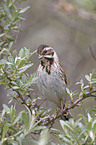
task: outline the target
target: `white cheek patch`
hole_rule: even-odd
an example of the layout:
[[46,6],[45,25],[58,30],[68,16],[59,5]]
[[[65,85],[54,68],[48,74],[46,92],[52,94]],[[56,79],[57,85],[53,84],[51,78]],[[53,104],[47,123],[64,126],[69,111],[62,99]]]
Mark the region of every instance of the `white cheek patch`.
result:
[[53,56],[49,55],[44,55],[45,58],[53,58]]

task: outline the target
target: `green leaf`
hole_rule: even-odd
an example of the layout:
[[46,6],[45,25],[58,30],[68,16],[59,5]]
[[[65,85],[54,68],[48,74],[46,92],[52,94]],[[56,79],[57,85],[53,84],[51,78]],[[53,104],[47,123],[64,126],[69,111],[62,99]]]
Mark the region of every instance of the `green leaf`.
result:
[[29,57],[29,53],[30,53],[28,48],[24,48],[26,47],[22,48],[21,49],[19,52],[19,53],[18,57],[23,58],[27,57],[28,55]]
[[91,130],[92,124],[92,122],[88,122],[87,125],[87,129],[90,130]]
[[19,16],[18,18],[21,20],[27,20],[23,17]]
[[69,145],[69,144],[71,140],[71,138],[69,138],[69,137],[62,134],[60,134],[59,137],[62,141],[63,139],[63,142],[68,143],[68,145]]
[[13,91],[14,90],[20,89],[20,87],[16,86],[12,87]]
[[21,119],[22,115],[22,113],[20,112],[15,119],[13,123],[14,125]]
[[85,75],[85,78],[88,80],[86,81],[90,81],[90,76],[89,75]]
[[28,112],[29,118],[29,124],[31,124],[32,118],[31,112],[29,108],[26,106]]
[[93,133],[96,134],[96,120],[94,120],[94,122],[92,124]]
[[27,70],[27,69],[33,65],[34,64],[29,64],[25,65],[25,66],[20,68],[19,70],[18,68],[18,73],[20,74]]
[[1,114],[2,118],[4,116],[6,111],[5,110],[4,108],[2,111],[2,116]]
[[26,84],[27,82],[27,77],[24,73],[22,76],[22,80],[23,84]]
[[0,51],[0,55],[3,53],[8,53],[8,49],[4,48]]
[[[18,24],[16,23],[20,22],[21,19],[19,18],[15,18],[13,22],[13,24]],[[14,27],[12,28],[18,30],[18,27]]]
[[6,35],[7,39],[10,41],[14,41],[13,37],[10,35]]
[[14,65],[15,65],[14,60],[15,59],[11,56],[8,57],[8,62],[10,62]]
[[65,127],[65,126],[73,132],[74,132],[73,127],[72,129],[71,125],[68,124],[68,122],[61,120],[60,121],[61,127],[62,127],[64,131]]
[[49,136],[48,129],[46,129],[48,128],[44,129],[41,133],[40,139],[39,140],[38,145],[47,145],[48,144]]
[[95,138],[93,133],[90,129],[89,134],[90,137],[93,141],[94,139]]
[[16,112],[16,109],[14,108],[12,108],[11,119],[13,120],[15,116]]
[[88,122],[92,121],[90,120],[92,119],[90,114],[89,113],[87,114],[88,118]]
[[81,139],[83,135],[86,135],[86,129],[83,129],[80,133],[78,137],[78,140],[80,138]]
[[11,49],[13,44],[12,40],[9,44],[9,48]]
[[[10,25],[10,22],[8,21],[6,21],[4,28],[4,29],[6,33],[9,29]],[[6,34],[5,32],[5,37],[6,35]]]
[[6,2],[4,2],[3,6],[6,13],[6,14],[11,21],[12,19],[12,15],[10,10]]
[[2,33],[1,35],[0,33],[0,37],[4,36],[4,33]]
[[68,89],[70,88],[66,88],[66,91],[69,96],[71,93],[72,92]]
[[80,121],[81,121],[81,117],[78,121],[80,122],[77,123],[77,120],[76,122],[77,124],[76,125],[77,127],[78,125],[81,130],[85,129],[85,125],[83,125]]
[[22,114],[23,120],[26,130],[27,131],[29,127],[29,123],[28,120],[27,115],[24,111]]
[[[0,46],[3,46],[5,43],[5,41],[1,41],[0,44]],[[1,55],[2,51],[2,49],[0,52]],[[4,48],[3,47],[3,49],[4,49]]]
[[15,63],[18,67],[21,61],[21,57],[15,57]]
[[17,86],[17,82],[13,81],[11,81],[11,84]]
[[9,128],[9,125],[7,124],[5,124],[3,128],[2,137],[1,141],[2,140],[3,141],[6,134]]
[[20,136],[17,136],[17,139],[19,143],[19,145],[23,145],[24,135],[25,134],[20,134]]
[[0,62],[0,69],[4,64],[5,66],[6,60],[5,59],[1,59]]
[[10,111],[10,108],[5,104],[3,104],[3,108],[5,109],[6,113],[8,113],[9,115]]
[[20,14],[25,12],[26,11],[31,7],[29,6],[28,6],[24,8],[19,11]]
[[15,1],[16,0],[8,0],[8,6],[11,7]]
[[1,76],[1,84],[5,83],[6,77],[3,73]]
[[83,119],[86,124],[87,124],[87,121],[84,115],[80,114],[78,115]]
[[88,89],[89,88],[91,87],[88,85],[86,86],[84,86],[84,90]]

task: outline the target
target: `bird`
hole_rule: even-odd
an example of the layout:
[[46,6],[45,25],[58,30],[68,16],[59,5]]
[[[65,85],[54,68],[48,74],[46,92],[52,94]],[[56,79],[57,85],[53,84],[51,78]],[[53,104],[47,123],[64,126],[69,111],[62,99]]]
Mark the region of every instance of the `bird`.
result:
[[65,105],[66,101],[66,92],[65,90],[67,86],[67,78],[65,72],[62,67],[60,63],[59,59],[55,50],[51,47],[45,44],[42,44],[38,47],[37,52],[38,58],[40,61],[40,62],[39,66],[37,70],[37,85],[40,92],[45,98],[51,102],[55,103],[57,107],[61,108],[61,106]]

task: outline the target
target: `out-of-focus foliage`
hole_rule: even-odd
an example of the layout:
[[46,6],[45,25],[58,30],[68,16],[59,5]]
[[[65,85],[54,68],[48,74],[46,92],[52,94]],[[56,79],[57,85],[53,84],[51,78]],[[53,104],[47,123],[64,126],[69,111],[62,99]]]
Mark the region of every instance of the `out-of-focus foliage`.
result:
[[60,123],[62,127],[63,131],[59,136],[60,139],[62,144],[68,145],[72,144],[73,145],[79,144],[78,145],[84,144],[88,144],[95,145],[96,141],[96,113],[95,115],[96,111],[96,105],[93,109],[86,113],[86,116],[80,115],[80,119],[76,121],[73,120],[75,119],[70,119],[69,122],[66,122],[61,120]]
[[[81,145],[86,144],[95,145],[96,143],[96,106],[94,106],[92,110],[87,110],[86,112],[86,116],[81,115],[83,114],[78,115],[81,117],[76,121],[73,119],[68,120],[70,121],[66,121],[60,120],[60,122],[62,129],[59,134],[58,137],[60,140],[60,145],[78,145],[76,144]],[[57,145],[56,143],[52,143],[52,145]]]
[[[7,105],[3,104],[3,109],[1,113],[0,114],[0,138],[1,142],[0,143],[3,144],[22,145],[24,143],[25,139],[31,132],[35,132],[42,129],[46,129],[46,127],[44,126],[39,126],[39,124],[41,120],[39,121],[35,121],[37,120],[37,116],[41,115],[40,114],[40,112],[38,113],[34,110],[32,110],[32,114],[28,108],[27,108],[24,110],[23,110],[17,114],[16,111],[15,104],[13,107],[13,105],[9,108]],[[27,142],[29,141],[37,144],[36,141],[32,140],[27,140]],[[42,115],[42,112],[41,113]]]
[[96,1],[94,0],[86,0],[82,1],[84,0],[78,1],[80,0],[74,0],[74,2],[73,3],[80,8],[81,8],[85,9],[89,11],[90,10],[91,11],[95,11],[96,7]]
[[65,0],[59,0],[58,4],[56,5],[56,9],[61,11],[65,13],[65,12],[70,13],[72,13],[79,16],[81,18],[90,20],[88,19],[95,19],[96,21],[96,16],[95,12],[96,8],[96,1],[94,0],[75,0],[71,1],[69,0],[69,2],[68,2]]

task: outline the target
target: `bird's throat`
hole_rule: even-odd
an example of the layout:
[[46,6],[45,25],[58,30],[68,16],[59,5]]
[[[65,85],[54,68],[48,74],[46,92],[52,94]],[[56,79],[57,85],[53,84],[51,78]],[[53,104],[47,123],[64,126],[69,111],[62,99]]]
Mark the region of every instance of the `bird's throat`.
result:
[[41,60],[42,71],[43,70],[45,70],[48,74],[49,76],[51,73],[51,68],[54,62],[54,59],[52,58],[44,58],[44,60]]

